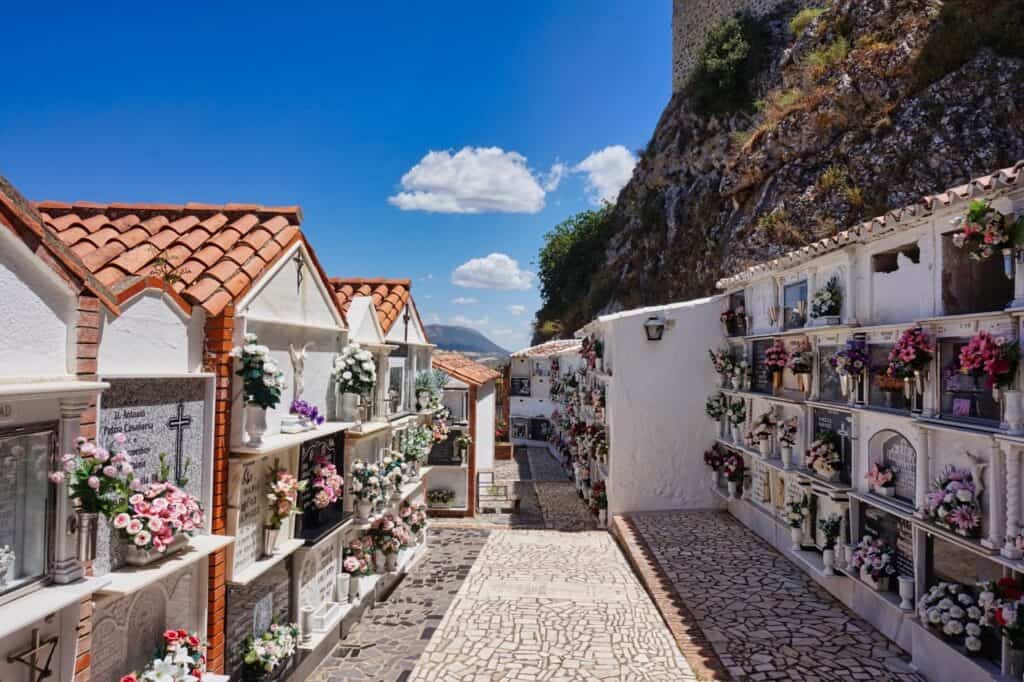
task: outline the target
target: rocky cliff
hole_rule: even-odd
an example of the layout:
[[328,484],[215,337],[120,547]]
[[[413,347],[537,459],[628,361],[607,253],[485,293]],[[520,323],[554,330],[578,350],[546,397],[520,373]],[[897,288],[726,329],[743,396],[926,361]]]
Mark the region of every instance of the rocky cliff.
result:
[[[1018,0],[832,0],[812,10],[791,3],[757,22],[763,39],[757,73],[749,80],[750,103],[709,114],[706,96],[701,107],[691,89],[676,93],[668,104],[629,184],[623,189],[611,214],[604,269],[590,282],[590,294],[556,321],[565,334],[598,313],[710,294],[718,278],[914,200],[1024,158],[1024,4]],[[791,22],[800,9],[802,21]]]

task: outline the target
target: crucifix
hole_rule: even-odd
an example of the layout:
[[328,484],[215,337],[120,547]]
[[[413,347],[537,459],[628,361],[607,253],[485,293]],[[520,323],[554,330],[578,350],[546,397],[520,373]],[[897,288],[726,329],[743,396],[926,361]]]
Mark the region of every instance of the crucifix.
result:
[[296,267],[296,287],[297,293],[301,291],[301,287],[303,279],[303,270],[305,263],[301,251],[297,251],[293,259]]
[[193,417],[185,415],[184,400],[179,400],[177,407],[177,415],[168,420],[167,426],[176,432],[175,453],[175,482],[176,484],[183,479],[183,444],[184,430],[190,427]]
[[[31,643],[30,647],[20,652],[8,655],[5,660],[9,663],[19,662],[29,667],[29,682],[38,682],[52,675],[51,665],[53,657],[59,638],[56,634],[44,639],[40,639],[39,629],[33,628],[31,636]],[[44,651],[49,646],[49,652],[43,665],[39,665],[40,652]]]

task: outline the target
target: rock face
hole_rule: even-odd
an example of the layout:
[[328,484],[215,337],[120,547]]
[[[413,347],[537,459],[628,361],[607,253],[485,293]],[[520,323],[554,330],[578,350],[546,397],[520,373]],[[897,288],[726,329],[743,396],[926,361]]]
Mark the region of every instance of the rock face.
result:
[[791,34],[788,21],[796,9],[791,5],[766,19],[771,37],[771,61],[752,87],[759,101],[749,112],[707,117],[696,112],[684,91],[675,94],[667,106],[629,184],[621,192],[612,217],[614,228],[600,285],[603,296],[591,296],[594,309],[575,311],[576,319],[625,308],[687,299],[712,293],[719,278],[902,205],[1024,158],[1024,39],[982,40],[986,29],[997,35],[1006,30],[989,24],[1023,21],[1019,0],[939,2],[935,0],[834,0],[798,37]]

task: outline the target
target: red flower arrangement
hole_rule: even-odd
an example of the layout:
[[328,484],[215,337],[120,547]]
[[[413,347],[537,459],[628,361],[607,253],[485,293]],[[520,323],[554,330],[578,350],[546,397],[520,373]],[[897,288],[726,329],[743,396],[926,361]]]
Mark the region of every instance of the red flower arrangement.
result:
[[932,358],[935,350],[934,345],[921,327],[915,327],[904,331],[891,349],[888,356],[888,364],[886,372],[889,376],[902,379],[914,377],[914,371],[922,371],[926,369]]
[[1017,341],[993,336],[987,331],[979,331],[965,346],[961,347],[959,354],[959,371],[964,374],[979,376],[986,376],[986,388],[1007,387],[1012,384],[1019,360],[1019,345]]
[[765,364],[774,371],[781,371],[786,367],[789,357],[782,339],[775,339],[772,345],[765,351]]
[[744,461],[741,455],[731,451],[725,458],[723,462],[722,469],[724,475],[727,481],[737,483],[742,481],[744,473]]

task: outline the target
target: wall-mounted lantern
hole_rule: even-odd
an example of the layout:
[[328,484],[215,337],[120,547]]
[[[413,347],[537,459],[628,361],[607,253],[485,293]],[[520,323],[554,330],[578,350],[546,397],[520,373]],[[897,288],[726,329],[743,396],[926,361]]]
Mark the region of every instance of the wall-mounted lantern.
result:
[[666,325],[665,320],[660,316],[655,315],[648,318],[644,324],[644,329],[648,341],[659,341],[662,339]]

